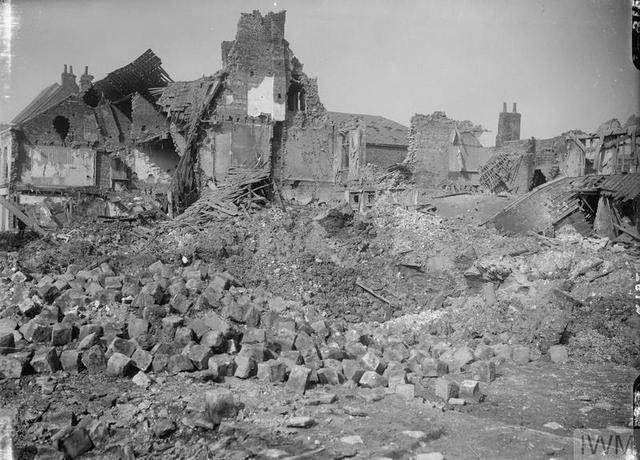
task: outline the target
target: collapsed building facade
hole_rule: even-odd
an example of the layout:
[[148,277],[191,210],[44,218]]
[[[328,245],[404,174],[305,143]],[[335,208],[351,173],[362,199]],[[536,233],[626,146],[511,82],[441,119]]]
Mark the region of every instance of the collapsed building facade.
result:
[[60,83],[55,83],[45,89],[12,120],[11,126],[0,133],[0,146],[2,166],[0,197],[2,211],[0,225],[2,230],[13,228],[17,219],[36,228],[43,222],[61,224],[73,213],[81,215],[99,215],[118,214],[124,210],[123,197],[114,192],[136,189],[148,192],[167,189],[178,158],[166,139],[145,137],[145,106],[154,104],[148,88],[165,86],[171,79],[162,68],[160,59],[149,49],[132,63],[109,74],[103,80],[93,83],[87,67],[78,84],[72,68],[65,64]]
[[[285,38],[285,11],[263,15],[256,11],[241,15],[235,39],[221,43],[222,70],[192,81],[174,82],[161,65],[161,61],[150,49],[131,63],[94,82],[86,67],[77,84],[72,68],[65,68],[60,81],[43,90],[0,134],[0,231],[15,228],[18,219],[35,228],[50,222],[60,226],[73,215],[113,216],[150,210],[181,213],[201,197],[203,191],[218,189],[232,175],[244,171],[269,183],[281,199],[346,201],[356,208],[367,209],[380,191],[393,192],[404,205],[418,205],[418,189],[446,187],[456,190],[487,189],[494,192],[524,193],[557,177],[638,172],[637,122],[623,127],[616,121],[607,122],[593,136],[576,130],[551,139],[520,140],[521,117],[514,102],[512,112],[507,112],[507,103],[499,114],[495,148],[484,148],[478,138],[486,130],[468,121],[455,121],[442,112],[412,117],[410,129],[381,116],[328,112],[320,100],[317,80],[307,77]],[[410,180],[392,189],[380,178],[394,169]]]
[[[70,206],[80,214],[115,215],[122,211],[122,198],[110,199],[115,191],[166,197],[165,211],[183,210],[196,200],[204,187],[215,187],[232,168],[259,167],[279,185],[283,196],[292,197],[299,193],[342,199],[350,185],[358,183],[367,162],[367,146],[371,152],[371,162],[383,168],[406,157],[406,135],[402,136],[403,126],[381,117],[328,113],[319,99],[317,80],[307,77],[285,38],[285,12],[262,14],[255,12],[241,15],[235,40],[223,42],[221,46],[223,69],[213,75],[192,81],[174,82],[162,68],[160,60],[150,49],[133,62],[95,83],[86,68],[78,86],[72,67],[62,73],[62,81],[45,89],[12,121],[11,126],[0,134],[0,150],[5,173],[0,180],[0,194],[3,199],[2,230],[13,228],[16,223],[15,216],[35,224],[47,213],[57,222],[69,216]],[[371,144],[367,140],[367,121],[371,122]]]

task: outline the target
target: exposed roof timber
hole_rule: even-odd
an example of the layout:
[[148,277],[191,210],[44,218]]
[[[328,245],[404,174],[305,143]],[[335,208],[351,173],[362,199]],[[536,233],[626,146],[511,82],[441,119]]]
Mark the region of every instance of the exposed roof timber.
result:
[[139,57],[128,65],[110,72],[105,78],[95,83],[94,88],[107,99],[112,101],[119,100],[137,92],[147,98],[151,98],[150,88],[155,88],[167,86],[167,84],[173,81],[167,73],[161,66],[161,61],[159,57],[155,55],[150,48]]

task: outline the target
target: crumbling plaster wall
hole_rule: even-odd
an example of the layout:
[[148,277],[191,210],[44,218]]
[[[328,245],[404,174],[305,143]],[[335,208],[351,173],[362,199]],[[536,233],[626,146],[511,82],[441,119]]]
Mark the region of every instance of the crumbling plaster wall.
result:
[[75,148],[57,145],[35,145],[27,143],[21,143],[18,163],[20,167],[19,182],[23,184],[30,184],[40,186],[88,186],[95,185],[95,161],[96,153],[93,149],[86,147]]
[[132,112],[131,139],[137,142],[142,142],[154,138],[159,138],[164,139],[168,137],[169,131],[169,127],[168,120],[148,101],[143,97],[137,93],[133,96],[132,103]]
[[170,141],[166,140],[161,142],[153,142],[137,145],[131,149],[131,153],[123,158],[124,162],[131,170],[133,177],[133,181],[138,188],[148,188],[157,193],[162,193],[168,191],[171,185],[172,176],[179,161],[179,157]]

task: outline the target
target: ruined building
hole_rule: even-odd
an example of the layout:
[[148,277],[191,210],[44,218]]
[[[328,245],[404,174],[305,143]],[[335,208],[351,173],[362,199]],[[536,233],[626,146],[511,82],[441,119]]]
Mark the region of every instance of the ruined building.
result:
[[262,14],[256,11],[240,16],[235,40],[223,42],[221,46],[223,69],[212,75],[191,81],[174,82],[162,68],[160,59],[150,50],[131,63],[94,82],[87,68],[78,80],[71,67],[65,67],[61,80],[42,91],[0,134],[0,170],[1,228],[5,230],[16,226],[12,214],[36,221],[44,214],[61,221],[73,215],[117,215],[130,209],[122,204],[141,196],[150,196],[170,209],[183,210],[197,199],[204,187],[216,187],[233,168],[259,167],[279,185],[279,192],[290,198],[301,192],[327,198],[341,198],[351,185],[359,183],[369,149],[372,163],[384,168],[405,158],[407,148],[406,131],[403,126],[381,117],[328,113],[319,99],[317,81],[307,76],[285,38],[285,12]]
[[520,139],[521,114],[517,112],[517,107],[516,103],[513,103],[513,108],[512,112],[507,112],[507,104],[506,101],[503,105],[503,110],[499,115],[498,130],[495,143],[496,147],[501,147],[505,142],[521,140]]
[[[22,216],[21,211],[33,222],[43,217],[64,220],[73,209],[76,214],[103,215],[119,213],[117,200],[108,200],[108,192],[121,189],[140,189],[147,185],[155,187],[164,181],[166,187],[178,159],[167,138],[146,138],[138,134],[146,130],[147,121],[141,113],[146,106],[155,104],[148,89],[165,86],[171,79],[161,67],[161,60],[149,49],[131,64],[116,70],[94,84],[87,67],[77,83],[72,66],[65,65],[60,82],[46,88],[12,120],[11,126],[0,133],[0,148],[2,158],[0,199],[3,205],[0,223],[0,229],[6,230],[16,225],[10,214]],[[161,117],[157,122],[164,123]]]
[[412,169],[416,183],[420,186],[434,187],[450,182],[462,185],[477,185],[480,167],[489,159],[489,153],[481,144],[477,136],[483,131],[481,127],[475,126],[469,121],[458,121],[448,118],[444,112],[435,112],[429,115],[416,114],[412,117],[409,138],[408,156],[406,161]]

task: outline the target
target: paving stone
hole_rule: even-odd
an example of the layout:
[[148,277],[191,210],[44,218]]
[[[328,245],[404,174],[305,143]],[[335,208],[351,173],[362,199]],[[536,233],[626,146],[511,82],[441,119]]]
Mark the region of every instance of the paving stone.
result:
[[359,380],[358,384],[363,387],[367,388],[371,388],[386,387],[387,385],[387,380],[381,375],[374,371],[370,370],[369,371],[365,371]]
[[137,344],[135,342],[117,337],[115,337],[111,342],[108,347],[107,352],[108,357],[113,353],[119,353],[124,355],[128,357],[131,357],[137,348]]
[[49,343],[51,339],[51,335],[52,327],[48,324],[44,324],[36,318],[29,321],[22,326],[20,330],[26,340],[30,342],[41,343]]
[[563,363],[568,361],[568,352],[566,347],[562,345],[554,345],[549,348],[549,355],[552,362],[557,363]]
[[215,425],[219,425],[223,419],[235,417],[238,413],[240,406],[236,402],[232,392],[224,389],[214,389],[206,392],[205,397],[206,411],[210,421]]
[[417,454],[414,458],[414,460],[444,460],[444,457],[442,453],[438,452],[431,452],[429,453],[421,453]]
[[0,355],[7,354],[15,352],[15,339],[13,331],[8,331],[6,332],[0,332]]
[[158,353],[154,355],[152,363],[152,369],[154,373],[159,373],[167,369],[168,367],[170,356],[169,354]]
[[178,429],[176,425],[172,420],[167,418],[162,418],[158,420],[153,424],[153,431],[156,437],[161,438],[165,438],[169,436]]
[[361,362],[366,370],[370,370],[375,372],[379,374],[383,373],[385,369],[385,366],[381,359],[374,353],[371,351],[367,351],[360,359]]
[[289,351],[293,350],[294,344],[297,336],[296,332],[288,329],[279,329],[273,336],[269,341],[270,347],[273,346],[273,349],[277,352]]
[[466,403],[465,399],[461,398],[450,398],[447,403],[451,405],[464,406]]
[[150,369],[151,365],[153,361],[153,356],[151,353],[140,348],[139,348],[132,354],[131,358],[136,368],[137,368],[141,371],[145,372]]
[[397,370],[385,375],[384,377],[387,378],[389,388],[393,388],[398,385],[402,384],[406,384],[407,382],[406,372],[402,370]]
[[18,352],[5,355],[0,355],[0,375],[4,378],[20,378],[23,374],[27,365],[29,362],[33,354],[32,352]]
[[448,374],[449,370],[448,364],[440,359],[432,358],[425,358],[421,363],[422,375],[429,377],[440,377],[444,375]]
[[81,359],[83,364],[88,371],[88,372],[93,374],[101,372],[105,370],[107,362],[104,354],[101,347],[98,345],[93,345],[90,349],[83,353]]
[[188,356],[194,364],[196,368],[200,370],[207,369],[209,357],[213,356],[213,352],[209,346],[203,345],[196,345],[191,347],[189,351]]
[[90,348],[97,343],[99,339],[95,332],[85,336],[79,343],[77,347],[78,350],[85,350]]
[[497,344],[492,346],[494,353],[495,357],[499,358],[503,358],[505,360],[509,360],[511,359],[512,349],[511,351],[511,346],[507,344]]
[[496,375],[495,364],[494,362],[482,361],[478,361],[471,364],[470,368],[472,375],[472,379],[488,383],[490,383],[495,380]]
[[455,382],[449,380],[443,377],[437,379],[435,385],[435,392],[436,396],[437,396],[447,402],[450,398],[454,398],[458,397],[459,391],[459,385]]
[[167,365],[167,369],[170,374],[176,374],[180,372],[191,372],[195,370],[195,367],[191,360],[188,357],[181,354],[175,354],[170,357]]
[[247,328],[243,335],[241,343],[243,346],[249,344],[266,344],[267,340],[266,335],[266,330],[259,328]]
[[11,277],[11,282],[15,284],[21,284],[27,281],[27,277],[23,272],[19,271],[16,271]]
[[315,420],[311,417],[307,416],[298,416],[296,417],[292,417],[286,421],[286,427],[297,428],[309,428],[315,424]]
[[164,293],[162,288],[158,282],[151,282],[144,285],[141,290],[141,294],[146,294],[152,297],[156,304],[161,304],[164,298]]
[[151,380],[144,371],[139,371],[133,376],[132,381],[135,385],[141,388],[146,389],[151,385]]
[[72,341],[73,332],[73,328],[71,324],[61,323],[57,323],[53,325],[51,335],[51,345],[66,345]]
[[71,434],[60,442],[60,448],[65,454],[65,458],[74,459],[79,457],[95,447],[86,429],[82,427],[74,429]]
[[357,384],[364,373],[364,369],[360,361],[348,359],[342,360],[342,372],[345,377],[347,381],[352,381]]
[[270,382],[284,382],[286,378],[287,366],[283,362],[275,360],[271,360],[263,362],[257,364],[257,375],[258,379],[264,380]]
[[337,385],[343,383],[344,377],[337,369],[328,367],[327,367],[316,370],[319,382],[319,383],[324,384]]
[[468,402],[480,402],[483,396],[481,393],[479,383],[477,380],[464,380],[460,383],[459,390],[459,397],[463,399]]
[[340,441],[346,444],[351,445],[364,444],[364,443],[361,437],[357,435],[350,435],[352,436],[347,436],[340,438]]
[[235,372],[236,365],[234,357],[230,355],[226,354],[222,354],[213,356],[209,361],[209,366],[211,369],[211,361],[215,362],[221,376],[233,376]]
[[406,399],[412,399],[416,396],[416,392],[415,385],[407,383],[399,384],[395,385],[395,393],[400,396]]
[[31,361],[31,367],[38,373],[52,373],[60,369],[60,363],[58,355],[55,348],[51,347],[47,347],[36,351]]
[[258,308],[258,307],[254,305],[250,305],[247,309],[244,314],[243,321],[248,327],[255,328],[260,324],[262,310]]
[[133,318],[128,321],[127,327],[127,331],[128,335],[131,339],[135,339],[143,335],[147,334],[150,328],[150,324],[148,320],[137,318]]
[[264,344],[252,344],[243,346],[239,353],[240,356],[247,356],[252,358],[257,362],[262,362],[268,359],[275,358],[275,354],[265,348]]
[[529,363],[530,359],[530,351],[527,346],[519,345],[514,345],[511,350],[511,359],[516,363],[521,364],[525,364]]
[[286,390],[295,393],[300,394],[304,394],[309,383],[309,379],[311,371],[311,369],[307,367],[301,366],[294,366],[291,370],[287,382],[285,386]]
[[193,341],[196,337],[192,330],[188,327],[183,326],[177,328],[174,338],[174,340],[178,345],[183,346],[187,345],[189,342]]
[[210,348],[214,350],[221,350],[225,343],[224,334],[220,331],[214,330],[210,330],[205,333],[202,337],[200,341],[201,344]]
[[59,359],[60,364],[63,370],[70,373],[75,374],[84,368],[81,360],[82,354],[75,350],[65,350],[61,352]]
[[80,326],[79,331],[78,337],[81,342],[86,336],[94,333],[96,337],[101,337],[103,333],[103,329],[101,325],[97,324],[89,324]]
[[124,377],[133,375],[135,371],[135,367],[133,362],[130,357],[122,353],[114,352],[110,357],[107,363],[106,373],[111,376]]
[[252,357],[248,356],[237,356],[235,360],[236,368],[234,375],[236,378],[246,379],[254,376],[257,370],[257,366],[256,362]]
[[330,342],[325,344],[320,347],[320,355],[323,360],[332,359],[337,360],[341,360],[345,358],[345,354],[341,346],[335,342]]
[[492,347],[482,343],[478,345],[474,351],[474,354],[478,360],[487,360],[491,359],[494,355],[494,351]]
[[367,347],[363,344],[359,342],[353,342],[345,344],[345,352],[346,356],[350,359],[358,359],[365,355],[368,351]]

